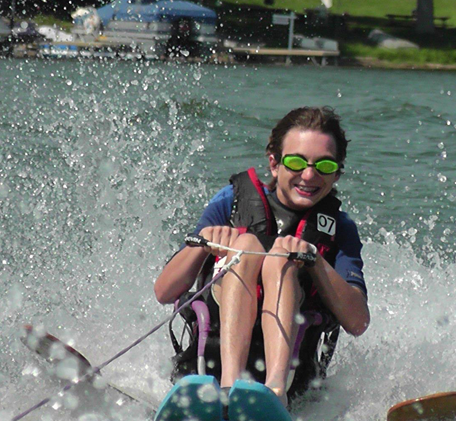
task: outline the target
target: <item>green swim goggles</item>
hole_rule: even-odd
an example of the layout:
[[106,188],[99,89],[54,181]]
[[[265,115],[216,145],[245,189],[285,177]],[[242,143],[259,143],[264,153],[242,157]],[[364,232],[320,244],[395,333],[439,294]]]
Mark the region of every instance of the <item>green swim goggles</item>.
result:
[[332,160],[328,159],[323,159],[318,161],[313,164],[309,164],[308,161],[299,155],[286,155],[282,157],[281,162],[285,167],[293,171],[299,172],[304,170],[308,167],[314,167],[319,173],[323,175],[327,175],[332,174],[339,170],[341,167],[338,163]]

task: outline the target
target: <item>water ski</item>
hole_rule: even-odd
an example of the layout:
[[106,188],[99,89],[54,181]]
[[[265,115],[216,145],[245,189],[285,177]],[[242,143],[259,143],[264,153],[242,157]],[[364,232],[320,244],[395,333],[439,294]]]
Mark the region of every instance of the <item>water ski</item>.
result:
[[444,393],[438,393],[415,399],[405,401],[397,404],[390,408],[387,417],[387,421],[411,421],[428,419],[426,420],[437,420],[456,419],[456,392],[446,392]]
[[200,421],[220,421],[222,418],[222,406],[220,400],[220,388],[215,378],[211,376],[201,375],[190,375],[181,379],[170,391],[160,405],[156,414],[155,421],[180,421],[192,419]]
[[267,387],[260,383],[242,380],[237,380],[231,389],[229,396],[229,421],[291,421],[292,419],[289,413],[274,393]]
[[71,373],[68,369],[68,374],[73,378],[66,378],[66,380],[72,380],[75,378],[81,378],[87,374],[90,375],[92,371],[92,366],[86,357],[72,347],[64,343],[54,336],[46,332],[42,332],[34,331],[33,326],[29,325],[24,325],[25,334],[21,339],[24,344],[31,350],[49,362],[58,366],[63,361],[65,361],[67,366],[72,368]]
[[[32,351],[55,366],[55,370],[58,378],[62,380],[72,381],[82,378],[87,375],[86,381],[91,385],[101,374],[93,375],[93,367],[86,357],[70,345],[66,344],[56,337],[47,332],[35,331],[32,325],[24,325],[25,334],[21,339],[24,344]],[[134,401],[142,404],[148,408],[150,412],[155,413],[157,405],[154,403],[139,397],[109,382],[101,382],[101,384],[119,393],[123,397],[122,401]],[[101,385],[97,385],[98,390]]]

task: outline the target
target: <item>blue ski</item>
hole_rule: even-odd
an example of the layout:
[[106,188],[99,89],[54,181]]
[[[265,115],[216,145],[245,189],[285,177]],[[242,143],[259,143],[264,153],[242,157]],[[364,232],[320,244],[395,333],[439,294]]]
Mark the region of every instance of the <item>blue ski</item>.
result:
[[253,381],[237,380],[230,391],[229,398],[229,421],[291,421],[292,419],[289,413],[274,393],[268,388],[262,384]]
[[220,421],[222,417],[222,407],[220,399],[220,388],[214,377],[202,375],[189,375],[180,380],[170,391],[160,405],[155,416],[155,421],[181,421],[186,420],[211,421]]

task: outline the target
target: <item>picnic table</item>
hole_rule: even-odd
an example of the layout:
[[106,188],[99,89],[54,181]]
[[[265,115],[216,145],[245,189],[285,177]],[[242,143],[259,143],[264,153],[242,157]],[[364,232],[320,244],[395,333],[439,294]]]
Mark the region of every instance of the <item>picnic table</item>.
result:
[[[397,22],[401,22],[412,23],[416,22],[416,13],[413,13],[409,15],[404,15],[388,14],[386,15],[391,25],[395,25]],[[446,22],[451,18],[446,16],[444,17],[433,17],[434,21],[440,21],[440,25],[442,28],[446,28]]]

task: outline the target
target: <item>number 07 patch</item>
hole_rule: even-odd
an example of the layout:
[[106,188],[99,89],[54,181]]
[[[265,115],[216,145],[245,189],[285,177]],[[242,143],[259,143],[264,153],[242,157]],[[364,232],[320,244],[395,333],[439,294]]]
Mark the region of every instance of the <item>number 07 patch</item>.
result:
[[321,232],[325,233],[331,236],[335,235],[336,231],[336,221],[334,218],[324,214],[318,213],[317,216],[317,230]]

